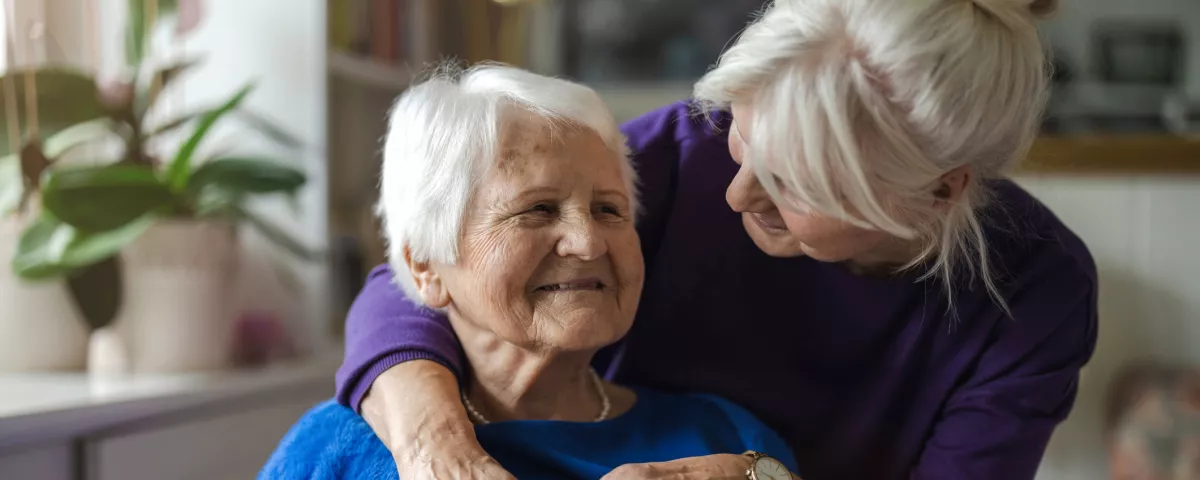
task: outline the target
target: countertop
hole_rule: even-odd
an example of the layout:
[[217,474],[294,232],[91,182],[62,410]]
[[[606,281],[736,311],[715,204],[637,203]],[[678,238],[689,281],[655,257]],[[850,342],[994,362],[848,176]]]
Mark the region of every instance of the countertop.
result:
[[257,395],[277,395],[286,391],[328,387],[332,396],[334,374],[342,359],[341,351],[326,351],[304,359],[260,367],[216,372],[169,375],[129,375],[102,377],[79,373],[0,374],[0,448],[13,444],[98,430],[136,420],[168,415],[172,412],[224,401],[234,401]]

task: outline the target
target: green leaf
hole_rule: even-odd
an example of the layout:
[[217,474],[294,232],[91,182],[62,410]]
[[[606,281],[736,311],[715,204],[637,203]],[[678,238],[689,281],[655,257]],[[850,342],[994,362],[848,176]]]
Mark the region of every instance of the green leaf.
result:
[[[178,78],[183,74],[201,63],[200,59],[187,59],[170,64],[160,69],[140,86],[136,106],[137,110],[144,119],[145,113],[155,104],[165,90]],[[159,77],[158,88],[154,91],[154,77]]]
[[14,153],[0,158],[0,217],[15,212],[19,206],[24,191],[24,187],[20,165],[18,157]]
[[206,112],[200,119],[194,132],[181,147],[168,167],[166,179],[173,192],[182,192],[187,186],[191,169],[191,161],[200,143],[210,130],[217,120],[237,107],[253,88],[252,84],[242,88],[224,104],[217,108]]
[[304,172],[285,166],[273,161],[263,159],[234,157],[217,159],[204,163],[192,173],[187,189],[192,192],[199,192],[203,189],[213,187],[233,192],[237,194],[247,194],[294,193],[307,182]]
[[[145,56],[147,41],[152,33],[152,25],[156,23],[159,18],[176,10],[178,6],[178,0],[128,0],[128,15],[125,38],[126,42],[126,64],[130,66],[140,65]],[[148,21],[146,8],[148,1],[153,1],[157,8],[158,18]]]
[[36,281],[64,276],[72,270],[60,262],[62,254],[70,240],[73,230],[49,214],[44,214],[23,230],[18,243],[16,251],[11,261],[12,270],[22,279]]
[[288,234],[278,227],[268,222],[247,210],[236,206],[237,215],[247,221],[259,231],[265,238],[283,248],[293,255],[303,260],[310,261],[315,261],[321,258],[322,254],[305,246],[298,240]]
[[64,224],[65,228],[70,228],[73,234],[62,255],[61,263],[71,268],[80,268],[92,265],[108,259],[116,255],[129,244],[135,240],[154,224],[157,218],[154,214],[147,214],[114,229],[102,232],[87,232],[79,230]]
[[[293,150],[299,151],[303,149],[306,144],[302,141],[260,114],[255,113],[243,108],[233,110],[232,115],[237,117],[248,126],[280,146]],[[154,127],[148,137],[152,138],[171,131],[201,117],[206,111],[185,114]]]
[[12,260],[12,269],[22,279],[34,281],[62,277],[83,268],[103,262],[113,257],[153,225],[155,217],[151,215],[144,216],[115,229],[105,232],[84,232],[62,222],[47,211],[23,232]]
[[42,197],[44,207],[63,222],[80,229],[91,232],[103,232],[121,227],[147,214],[159,211],[174,204],[178,199],[147,167],[122,164],[68,169],[53,171],[43,184]]
[[172,120],[157,126],[147,135],[147,138],[153,138],[178,128],[202,116],[206,112],[195,112],[183,115]]
[[[17,105],[7,105],[7,95],[0,95],[0,106],[18,111],[18,125],[21,132],[29,132],[26,104],[27,93],[25,75],[32,72],[36,92],[38,131],[40,137],[45,138],[74,125],[106,117],[107,110],[100,100],[99,92],[93,78],[81,72],[57,67],[47,67],[31,71],[25,68],[10,70],[0,77],[0,90],[4,82],[12,81],[15,92],[13,99]],[[10,144],[7,115],[0,115],[0,154],[12,153],[20,149]]]
[[254,129],[276,143],[284,147],[296,150],[303,149],[304,143],[281,127],[277,126],[274,122],[259,114],[243,108],[237,110],[236,115]]
[[65,280],[73,298],[88,325],[92,331],[110,325],[120,312],[124,294],[120,259],[116,254],[110,258],[75,271]]
[[47,157],[57,160],[74,149],[102,139],[116,135],[114,131],[112,121],[107,118],[102,118],[69,127],[43,140],[43,150]]

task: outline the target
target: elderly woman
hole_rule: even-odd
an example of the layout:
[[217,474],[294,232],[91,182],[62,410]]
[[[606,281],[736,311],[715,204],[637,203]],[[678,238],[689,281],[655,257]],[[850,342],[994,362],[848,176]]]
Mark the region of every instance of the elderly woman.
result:
[[[746,410],[713,396],[667,394],[623,388],[604,381],[589,365],[596,351],[623,338],[632,324],[643,286],[643,260],[634,223],[638,202],[624,138],[598,96],[586,87],[502,66],[475,67],[458,78],[440,76],[408,90],[392,110],[384,154],[380,210],[389,244],[390,264],[405,298],[446,315],[462,345],[471,373],[460,402],[471,415],[479,442],[499,463],[522,479],[598,478],[622,464],[721,454],[759,459],[755,478],[785,480],[794,463],[784,442]],[[294,427],[264,470],[262,478],[395,478],[398,472],[391,455],[359,415],[331,401],[314,409]]]
[[[638,225],[648,272],[637,324],[617,348],[602,351],[594,365],[611,380],[667,390],[713,392],[749,408],[788,441],[804,479],[1033,479],[1051,434],[1073,407],[1079,370],[1091,357],[1097,336],[1096,268],[1086,246],[1043,205],[1006,177],[1034,142],[1047,93],[1048,68],[1035,20],[1056,7],[1052,0],[775,0],[739,37],[695,87],[693,100],[661,108],[624,125],[640,180],[643,209]],[[468,378],[446,317],[393,296],[390,272],[383,267],[372,276],[348,318],[345,361],[338,377],[339,401],[359,411],[392,451],[404,478],[509,478],[470,437],[469,416],[457,400],[457,378]],[[610,478],[710,478],[715,470],[740,479],[750,458],[714,455],[620,468]]]

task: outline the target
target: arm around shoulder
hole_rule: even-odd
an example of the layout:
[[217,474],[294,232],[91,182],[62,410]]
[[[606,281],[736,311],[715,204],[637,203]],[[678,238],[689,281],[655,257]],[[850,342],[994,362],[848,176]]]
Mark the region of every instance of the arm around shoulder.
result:
[[365,285],[351,307],[346,319],[344,361],[336,376],[337,396],[339,403],[357,411],[363,398],[378,376],[393,366],[412,360],[425,359],[441,365],[455,376],[463,370],[459,343],[445,316],[411,302],[393,283],[391,269],[381,264],[371,272]]
[[505,472],[485,453],[475,437],[473,428],[459,399],[458,374],[463,369],[459,343],[444,315],[419,306],[410,301],[393,285],[391,270],[384,264],[373,271],[347,317],[345,359],[337,375],[338,402],[359,413],[395,459],[396,468],[404,479],[437,478],[443,474],[463,474],[457,478],[505,478]]
[[387,370],[377,377],[373,386],[362,402],[362,417],[391,453],[401,478],[408,479],[440,478],[489,479],[508,479],[512,478],[501,466],[485,452],[475,435],[473,425],[460,401],[457,379],[446,367],[424,359],[402,363]]

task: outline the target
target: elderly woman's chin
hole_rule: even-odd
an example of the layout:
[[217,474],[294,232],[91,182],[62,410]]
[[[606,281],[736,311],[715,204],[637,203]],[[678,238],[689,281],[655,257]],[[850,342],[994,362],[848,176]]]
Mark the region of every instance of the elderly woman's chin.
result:
[[[519,294],[511,289],[509,295],[498,295],[491,301],[480,301],[485,295],[460,296],[451,309],[451,320],[461,337],[464,332],[462,322],[471,323],[474,331],[488,332],[504,342],[531,351],[539,351],[547,353],[592,352],[616,342],[628,333],[633,323],[641,291],[641,275],[604,275],[580,279],[589,281],[552,280],[536,281]],[[614,277],[626,277],[615,281]]]
[[530,323],[529,342],[553,350],[568,352],[581,352],[594,351],[614,343],[627,334],[632,325],[637,303],[636,297],[623,306],[618,294],[601,291],[591,292],[561,292],[535,293],[533,297],[534,317]]

